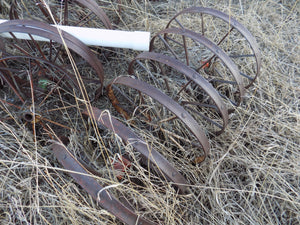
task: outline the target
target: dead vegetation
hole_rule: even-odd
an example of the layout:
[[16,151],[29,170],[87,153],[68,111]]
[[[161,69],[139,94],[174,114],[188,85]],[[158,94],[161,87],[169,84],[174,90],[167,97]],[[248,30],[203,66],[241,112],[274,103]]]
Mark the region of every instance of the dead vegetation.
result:
[[[146,218],[166,224],[300,224],[300,157],[299,148],[300,132],[299,121],[300,85],[299,15],[300,1],[212,1],[208,0],[194,1],[154,1],[120,0],[121,4],[98,1],[113,22],[118,23],[117,28],[127,30],[147,30],[153,33],[163,29],[175,12],[194,5],[214,8],[234,16],[237,20],[247,27],[256,38],[262,54],[262,66],[260,75],[254,84],[248,91],[244,102],[230,117],[230,121],[224,133],[217,137],[210,139],[211,149],[209,157],[201,164],[195,165],[187,158],[180,157],[174,153],[174,143],[169,139],[164,142],[145,130],[136,130],[149,144],[155,146],[189,181],[194,194],[185,196],[178,195],[173,187],[150,173],[138,163],[139,156],[128,146],[123,145],[112,133],[103,130],[101,134],[102,143],[98,143],[91,128],[81,133],[77,132],[70,136],[70,146],[75,154],[87,160],[102,176],[98,181],[109,185],[111,192],[120,198],[125,197],[138,214]],[[0,121],[0,216],[1,224],[120,224],[116,218],[98,206],[86,192],[75,183],[56,160],[51,151],[42,141],[36,142],[32,132],[19,123],[11,124]],[[126,75],[128,63],[125,58],[132,59],[138,54],[134,51],[121,49],[109,51],[115,52],[107,59],[101,55],[107,80],[120,75]],[[107,167],[100,153],[103,147],[115,158],[119,152],[127,152],[136,162],[120,183],[115,174]],[[8,9],[11,1],[5,0],[1,2],[1,18],[8,18]],[[95,105],[102,109],[108,109],[117,116],[106,97]],[[143,186],[139,186],[129,180],[138,178],[143,181]]]

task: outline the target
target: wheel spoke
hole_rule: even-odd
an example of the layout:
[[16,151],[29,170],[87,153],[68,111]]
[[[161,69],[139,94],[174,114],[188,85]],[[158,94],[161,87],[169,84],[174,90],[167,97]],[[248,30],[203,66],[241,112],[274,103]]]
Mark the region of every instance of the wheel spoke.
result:
[[254,80],[254,78],[250,77],[250,76],[245,74],[241,72],[240,71],[240,76],[241,74],[244,78],[245,77],[250,80]]
[[68,5],[69,5],[67,0],[65,1],[64,2],[64,18],[63,25],[68,25],[68,13],[69,9],[68,11]]
[[224,99],[225,99],[235,106],[238,106],[238,103],[237,103],[226,96],[222,94],[219,92],[219,95]]
[[40,47],[40,46],[35,40],[32,36],[31,34],[28,34],[31,39],[31,40],[38,50],[42,57],[42,58],[46,60],[46,58]]
[[201,107],[211,108],[215,110],[218,110],[216,106],[214,105],[201,103],[197,102],[184,101],[180,102],[184,105],[195,105]]
[[202,34],[204,37],[205,33],[204,20],[204,18],[202,12],[200,15],[201,17],[201,24]]
[[[91,12],[90,13],[86,15],[80,20],[75,24],[75,26],[79,26],[81,27],[85,25],[89,22],[93,20],[94,18],[95,20],[96,15],[92,15],[94,14]],[[85,19],[90,18],[87,20]]]
[[168,36],[166,36],[165,39],[172,41],[182,47],[184,47],[184,45],[178,41],[177,41],[173,39]]
[[160,38],[167,48],[167,49],[171,50],[170,51],[176,59],[180,59],[179,58],[172,48],[161,35],[158,35],[159,39]]
[[217,44],[219,47],[220,43],[221,45],[222,43],[228,36],[232,31],[234,28],[233,26],[221,39]]
[[214,121],[207,116],[200,112],[187,106],[185,107],[194,113],[199,115],[205,119],[207,121],[208,121],[219,128],[222,129],[223,125],[220,124]]
[[63,75],[55,85],[55,86],[51,88],[51,89],[46,95],[43,100],[39,103],[39,107],[41,107],[42,104],[47,100],[49,96],[53,94],[53,93],[59,86],[62,80],[65,79],[65,75]]
[[16,85],[15,87],[15,83],[17,82],[15,82],[9,77],[4,74],[0,73],[1,74],[3,75],[1,76],[7,84],[8,84],[15,94],[19,99],[22,103],[25,103],[25,101],[21,95],[20,96],[21,91],[19,90],[18,89]]
[[218,79],[212,79],[210,80],[209,81],[209,82],[214,83],[219,83],[230,84],[235,85],[238,83],[235,81],[224,80]]
[[46,112],[48,113],[58,111],[65,110],[69,109],[74,108],[78,109],[78,106],[85,106],[85,104],[83,103],[78,105],[76,104],[75,104],[67,106],[60,107],[53,109],[46,109],[43,111],[40,112]]
[[189,54],[187,49],[186,40],[185,36],[183,35],[182,34],[183,44],[185,53],[186,63],[188,67],[189,65]]
[[[189,81],[184,85],[183,86],[176,95],[177,96],[179,96],[180,93],[188,87],[188,84],[189,86],[192,82],[192,80]],[[213,57],[211,57],[211,58],[203,63],[197,70],[198,72],[206,65],[212,61]]]
[[177,18],[175,18],[176,23],[183,29],[185,29],[185,27],[181,24]]
[[0,99],[0,101],[2,104],[6,104],[7,105],[12,106],[17,109],[21,110],[22,108],[21,107],[9,102],[2,99]]
[[42,120],[49,122],[55,125],[59,126],[63,128],[65,128],[69,130],[71,130],[73,129],[69,127],[62,124],[48,119],[43,117]]

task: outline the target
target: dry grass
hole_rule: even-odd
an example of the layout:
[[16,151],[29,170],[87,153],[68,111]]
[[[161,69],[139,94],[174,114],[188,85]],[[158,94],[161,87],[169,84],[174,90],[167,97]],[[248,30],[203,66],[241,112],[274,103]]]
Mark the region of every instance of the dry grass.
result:
[[[103,166],[103,161],[99,152],[102,144],[96,142],[91,129],[86,137],[72,135],[70,146],[76,154],[88,157],[92,160],[92,164],[104,176],[98,181],[118,185],[110,190],[117,195],[126,197],[141,216],[168,224],[300,224],[300,129],[299,125],[300,83],[299,15],[300,1],[252,1],[244,0],[236,1],[188,0],[152,1],[122,0],[123,10],[120,15],[119,29],[148,30],[154,33],[163,28],[175,12],[193,5],[212,7],[232,15],[248,28],[256,38],[262,53],[262,64],[261,73],[254,85],[248,92],[245,102],[231,116],[229,125],[223,134],[211,140],[211,154],[203,164],[194,166],[187,160],[180,158],[174,159],[173,152],[167,146],[171,143],[162,143],[151,134],[144,130],[139,132],[149,143],[156,146],[189,180],[195,195],[179,196],[169,184],[162,188],[157,184],[165,182],[154,176],[150,176],[136,161],[132,170],[120,184],[112,171]],[[120,224],[116,218],[100,208],[61,168],[48,147],[33,142],[34,136],[22,126],[13,126],[0,122],[0,224]],[[137,53],[129,50],[117,50],[118,54],[104,62],[107,77],[111,78],[126,73],[128,62],[125,57],[133,58]],[[130,146],[124,146],[110,132],[102,131],[102,139],[113,158],[119,151],[128,152],[137,160],[139,156],[131,151]],[[117,21],[117,5],[102,1],[104,8],[110,17]],[[144,181],[145,185],[142,189],[127,181],[129,177],[138,177]],[[9,1],[2,1],[1,18],[7,18]],[[112,111],[106,99],[97,106],[103,109],[107,107]]]

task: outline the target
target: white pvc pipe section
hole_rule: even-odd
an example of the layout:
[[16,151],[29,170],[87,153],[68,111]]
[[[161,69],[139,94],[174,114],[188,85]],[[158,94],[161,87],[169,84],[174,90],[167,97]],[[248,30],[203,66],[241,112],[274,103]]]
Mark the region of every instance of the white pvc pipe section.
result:
[[[98,46],[120,48],[127,48],[140,51],[149,51],[150,39],[150,32],[140,31],[127,31],[113,30],[93,28],[80,27],[59,25],[52,25],[62,30],[67,32],[75,37],[80,40],[87,45],[94,46]],[[30,40],[30,37],[25,33],[14,33],[17,38],[22,39]],[[33,35],[34,39],[38,41],[49,41],[48,39]],[[7,38],[13,38],[9,33],[2,33],[0,36]],[[7,20],[0,19],[0,24],[7,21]]]

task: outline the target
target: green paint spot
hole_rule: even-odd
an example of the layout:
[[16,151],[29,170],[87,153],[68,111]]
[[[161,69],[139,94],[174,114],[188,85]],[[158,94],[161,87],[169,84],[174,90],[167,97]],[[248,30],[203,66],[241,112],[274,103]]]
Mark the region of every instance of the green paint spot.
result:
[[40,79],[38,82],[38,86],[43,89],[46,89],[47,87],[50,83],[50,81],[46,79]]

